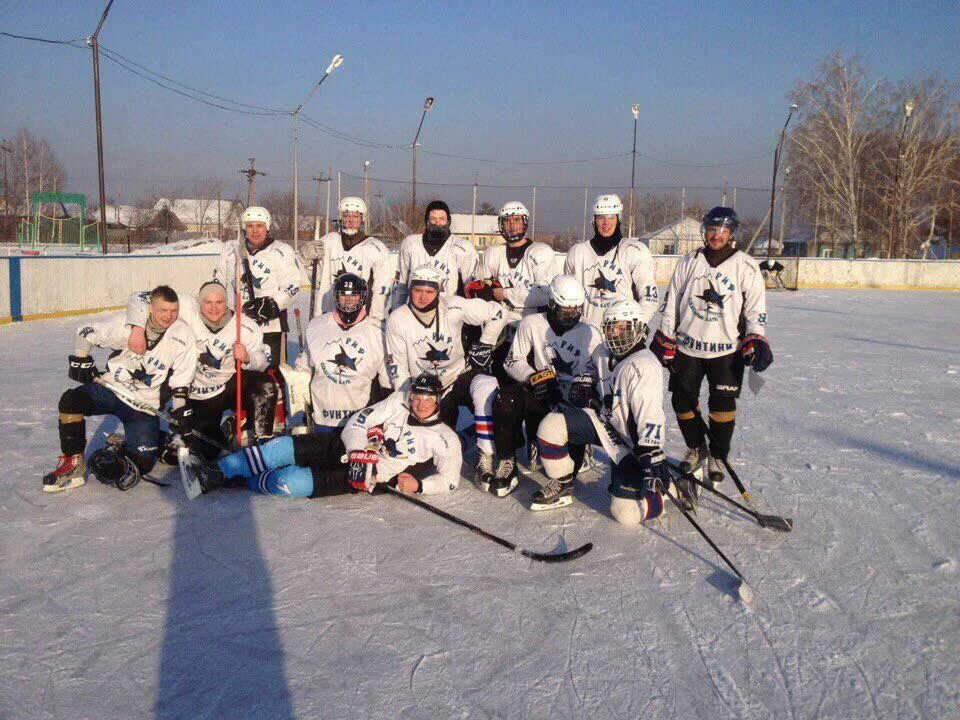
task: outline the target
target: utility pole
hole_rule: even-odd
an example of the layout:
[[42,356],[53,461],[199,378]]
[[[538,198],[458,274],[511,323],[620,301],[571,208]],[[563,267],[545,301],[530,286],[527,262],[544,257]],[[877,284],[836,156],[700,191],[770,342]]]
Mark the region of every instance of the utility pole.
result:
[[780,220],[779,241],[780,245],[778,255],[782,256],[784,251],[784,240],[785,220],[787,208],[786,201],[788,195],[784,192],[781,201],[781,213]]
[[583,226],[582,231],[581,242],[584,242],[586,238],[587,214],[588,200],[588,187],[584,187],[584,199],[583,222]]
[[255,176],[257,175],[266,176],[266,173],[255,169],[255,158],[252,157],[248,159],[250,164],[249,169],[239,171],[239,173],[248,176],[248,206],[252,206],[255,201]]
[[721,205],[725,207],[727,206],[727,193],[728,195],[727,183],[725,180],[723,184],[722,196],[722,200]]
[[[821,196],[818,192],[817,199],[816,212],[814,230],[813,245],[814,249],[813,256],[815,257],[819,255],[819,230],[821,215]],[[808,248],[807,256],[811,255]]]
[[370,162],[365,160],[363,169],[364,175],[364,201],[367,207],[367,212],[368,216],[364,221],[372,226],[372,221],[371,223],[372,213],[370,202],[370,183],[368,171]]
[[536,236],[536,201],[537,189],[535,185],[533,188],[532,216],[531,229],[531,240],[535,240]]
[[0,146],[0,153],[2,153],[3,176],[4,182],[4,210],[2,230],[2,236],[6,239],[9,232],[8,228],[9,224],[10,204],[7,156],[11,151],[5,139]]
[[326,208],[325,211],[325,234],[330,232],[330,204],[331,196],[332,174],[332,167],[329,166],[327,176]]
[[414,139],[412,145],[412,189],[411,212],[411,219],[416,217],[417,191],[416,187],[417,181],[417,151],[419,136],[422,129],[426,113],[431,109],[434,103],[434,97],[427,97],[424,103],[421,119]]
[[329,205],[330,191],[329,184],[332,179],[330,173],[325,179],[321,171],[320,177],[312,177],[313,180],[317,182],[317,189],[315,201],[315,228],[319,231],[319,219],[320,199],[321,187],[324,182],[328,183],[327,192],[326,228],[325,233],[329,231]]
[[738,188],[734,186],[733,191],[733,202],[732,206],[731,206],[734,211],[736,211],[737,201],[738,192]]
[[217,199],[217,209],[218,221],[217,225],[218,229],[218,235],[217,233],[218,240],[222,240],[222,217],[221,213],[222,207],[222,192],[218,190]]
[[472,203],[471,226],[471,243],[476,247],[475,229],[476,207],[478,187],[478,174],[475,174],[475,180],[473,186]]
[[376,236],[382,238],[385,229],[384,224],[385,210],[383,200],[383,194],[381,189],[378,189],[375,195],[379,207],[378,220],[379,218],[380,231]]
[[629,212],[629,222],[628,237],[634,237],[634,206],[635,184],[636,146],[637,126],[640,107],[639,104],[632,104],[632,113],[634,118],[633,137],[632,162],[631,182]]
[[99,51],[98,36],[114,0],[109,0],[95,31],[87,40],[93,51],[94,86],[95,102],[95,115],[97,142],[100,220],[102,234],[101,238],[102,254],[107,255],[107,243],[105,197],[105,182],[103,152],[101,102],[99,70]]

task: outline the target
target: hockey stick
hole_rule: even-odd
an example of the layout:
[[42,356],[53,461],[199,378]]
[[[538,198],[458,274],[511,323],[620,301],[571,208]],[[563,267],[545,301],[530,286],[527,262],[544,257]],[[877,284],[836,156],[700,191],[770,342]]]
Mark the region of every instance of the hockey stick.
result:
[[303,337],[301,321],[300,316],[300,312],[299,308],[295,308],[294,312],[297,331],[298,343],[298,348],[300,353],[304,352],[303,351]]
[[760,526],[780,532],[790,532],[793,528],[792,518],[786,518],[776,515],[769,515],[760,513],[735,500],[713,487],[712,483],[705,482],[689,474],[684,474],[678,464],[668,460],[667,464],[678,476],[703,488],[754,518]]
[[474,525],[411,495],[406,494],[386,484],[379,484],[377,488],[429,511],[443,518],[468,529],[487,539],[492,541],[516,553],[532,560],[549,563],[563,562],[580,558],[593,548],[593,544],[589,542],[573,550],[561,553],[538,553],[519,547],[515,544],[485,531]]
[[[246,264],[245,251],[245,241],[243,228],[239,226],[237,242],[237,258],[235,266],[235,279],[236,293],[234,310],[236,317],[236,341],[241,342],[242,300],[242,276],[241,272],[242,264]],[[237,445],[242,447],[242,430],[245,419],[242,404],[242,363],[237,359],[236,364],[236,381],[235,414],[237,429]],[[250,291],[251,299],[253,298],[253,290],[251,285]]]
[[315,258],[312,262],[311,277],[311,290],[309,312],[309,319],[313,319],[315,313],[316,299],[316,288],[317,278],[318,262]]

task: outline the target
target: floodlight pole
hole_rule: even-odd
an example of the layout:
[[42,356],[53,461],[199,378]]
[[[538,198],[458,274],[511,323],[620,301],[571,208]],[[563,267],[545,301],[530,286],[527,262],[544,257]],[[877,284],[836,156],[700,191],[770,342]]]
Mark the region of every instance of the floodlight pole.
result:
[[416,216],[416,201],[417,193],[416,189],[417,159],[417,149],[419,136],[424,122],[425,116],[432,107],[434,103],[434,97],[427,97],[424,103],[421,119],[412,146],[412,192],[411,215],[411,223]]
[[787,128],[794,112],[799,108],[798,104],[794,103],[789,107],[789,112],[782,130],[775,150],[773,164],[773,177],[772,181],[768,225],[768,234],[767,257],[770,257],[772,242],[774,208],[776,192],[776,182],[779,165]]
[[632,113],[634,118],[633,137],[632,162],[631,183],[629,215],[629,222],[628,237],[634,237],[634,207],[635,185],[636,146],[637,127],[640,105],[635,103],[632,107]]
[[[99,52],[98,35],[103,25],[114,0],[109,0],[95,31],[87,40],[93,51],[94,86],[98,165],[99,201],[102,254],[107,255],[107,229],[105,203],[105,186],[102,131],[101,101],[99,71]],[[81,225],[85,219],[81,217]]]
[[898,141],[896,158],[893,200],[891,207],[888,250],[888,260],[893,258],[895,249],[896,225],[899,220],[898,214],[898,210],[900,190],[900,176],[902,148],[908,121],[915,106],[914,100],[910,99],[904,105],[904,116],[902,121],[901,130]]

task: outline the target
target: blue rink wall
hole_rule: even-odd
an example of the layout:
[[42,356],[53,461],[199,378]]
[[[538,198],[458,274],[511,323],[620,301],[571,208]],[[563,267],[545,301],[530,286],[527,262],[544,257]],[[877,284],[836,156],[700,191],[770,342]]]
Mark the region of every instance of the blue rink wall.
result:
[[[72,255],[14,256],[0,258],[0,324],[86,313],[121,308],[132,291],[168,284],[179,292],[193,293],[211,276],[218,257],[214,254],[177,254],[173,255],[141,255],[81,256]],[[960,290],[960,261],[800,258],[779,258],[785,267],[783,278],[788,287],[851,288],[869,288],[895,290]],[[656,279],[661,286],[666,285],[678,261],[678,256],[655,256]],[[564,254],[557,253],[553,269],[555,275],[562,272]],[[397,262],[394,252],[390,260]]]

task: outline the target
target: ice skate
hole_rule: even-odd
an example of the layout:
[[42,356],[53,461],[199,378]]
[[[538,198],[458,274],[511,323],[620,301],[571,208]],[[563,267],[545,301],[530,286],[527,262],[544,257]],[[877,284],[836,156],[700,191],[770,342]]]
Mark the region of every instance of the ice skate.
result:
[[60,455],[56,469],[43,477],[42,484],[44,492],[53,493],[74,489],[85,484],[85,476],[87,468],[83,453],[74,455]]

